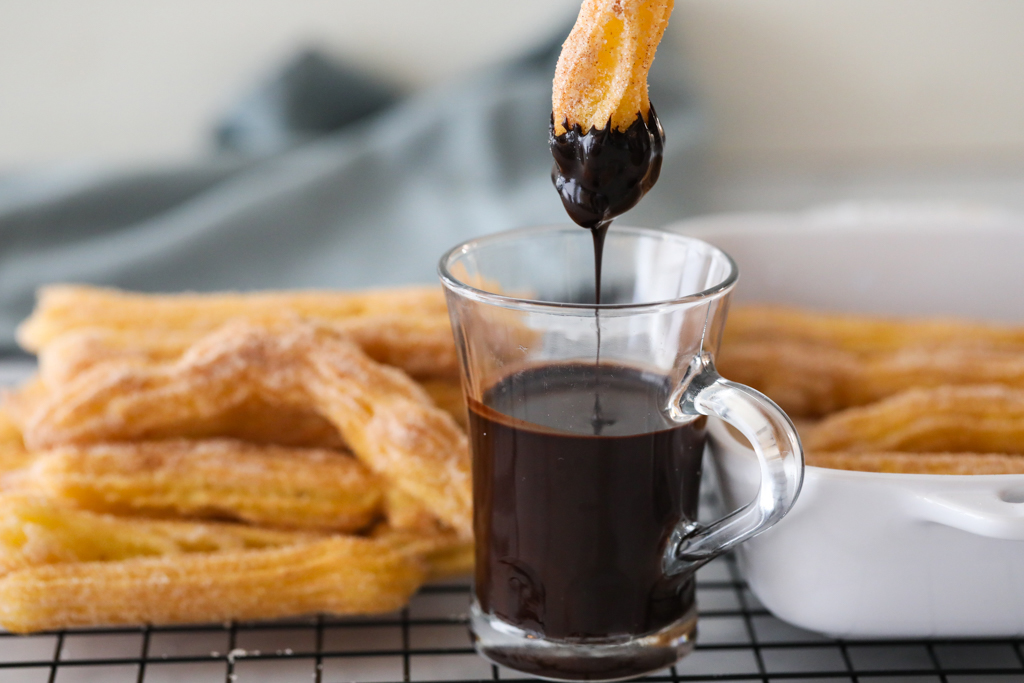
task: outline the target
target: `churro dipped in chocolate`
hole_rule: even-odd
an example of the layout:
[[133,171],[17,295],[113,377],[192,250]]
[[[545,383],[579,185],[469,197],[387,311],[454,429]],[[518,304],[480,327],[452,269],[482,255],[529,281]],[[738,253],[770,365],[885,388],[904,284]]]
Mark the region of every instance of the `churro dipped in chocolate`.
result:
[[563,46],[554,79],[550,144],[555,161],[552,178],[568,213],[574,221],[585,228],[600,228],[637,204],[657,180],[660,173],[665,134],[648,97],[647,76],[673,7],[673,0],[584,0],[577,22]]

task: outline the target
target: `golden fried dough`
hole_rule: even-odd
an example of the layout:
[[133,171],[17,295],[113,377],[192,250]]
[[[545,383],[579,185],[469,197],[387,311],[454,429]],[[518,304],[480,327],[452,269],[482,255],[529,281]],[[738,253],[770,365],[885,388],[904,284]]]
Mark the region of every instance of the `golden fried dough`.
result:
[[25,449],[21,433],[15,420],[4,410],[0,409],[0,489],[4,488],[3,478],[10,473],[21,469],[32,463],[34,455]]
[[741,306],[732,311],[717,365],[728,378],[755,387],[775,399],[793,418],[825,418],[800,426],[809,466],[880,472],[951,474],[1007,474],[1024,472],[1024,430],[1024,328],[946,319],[903,320],[853,315],[821,313],[774,306]]
[[257,446],[230,440],[191,441],[177,440],[60,447],[40,454],[26,474],[23,483],[55,499],[69,501],[82,508],[109,512],[240,520],[271,527],[332,530],[345,532],[363,530],[381,514],[384,495],[382,482],[353,457],[334,451]]
[[1024,474],[1024,457],[1019,455],[963,453],[910,453],[858,452],[807,452],[806,465],[832,469],[887,473],[933,474],[952,475],[1019,474]]
[[419,532],[429,536],[438,533],[440,521],[419,500],[398,487],[388,487],[385,492],[385,514],[388,528],[396,530]]
[[431,527],[417,528],[395,528],[389,523],[378,526],[369,536],[376,539],[387,540],[406,553],[415,555],[423,559],[428,568],[428,580],[464,575],[472,571],[474,559],[474,546],[472,541],[461,537],[450,529],[443,528],[435,521]]
[[[344,443],[336,427],[315,411],[300,407],[275,405],[256,395],[218,412],[213,412],[184,424],[172,424],[153,428],[145,437],[151,440],[177,438],[203,439],[214,437],[227,437],[257,444],[332,449],[344,449]],[[3,405],[15,423],[23,424],[48,401],[53,393],[67,390],[70,380],[48,385],[36,378],[17,390],[1,396],[4,400]],[[103,374],[102,368],[94,368],[89,376],[97,377]],[[113,366],[122,368],[127,360]]]
[[647,120],[650,107],[648,95],[647,76],[673,7],[673,0],[584,0],[577,20],[561,51],[554,79],[552,110],[555,136],[578,124],[584,133],[592,129],[603,129],[610,124],[615,130],[625,130],[640,116]]
[[[0,494],[0,576],[22,569],[55,564],[115,562],[145,557],[173,558],[188,554],[214,554],[234,551],[279,548],[324,540],[330,537],[309,532],[275,530],[233,523],[157,520],[97,513],[68,506],[65,502],[30,494]],[[375,535],[375,542],[385,544],[408,556],[422,560],[429,578],[441,578],[468,573],[472,569],[473,545],[450,532],[410,533],[381,528]]]
[[812,344],[855,353],[873,353],[899,350],[907,348],[936,349],[964,348],[1024,352],[1024,328],[993,324],[986,324],[954,319],[900,319],[810,311],[779,306],[749,305],[735,307],[730,313],[722,347],[739,342],[783,342]]
[[43,400],[21,415],[26,445],[38,449],[58,445],[146,439],[153,435],[188,434],[195,424],[210,420],[254,399],[276,406],[315,411],[335,425],[354,454],[373,470],[424,504],[434,514],[467,537],[471,537],[471,486],[468,440],[450,415],[435,407],[425,391],[400,370],[373,362],[347,337],[329,326],[296,322],[271,329],[236,320],[195,343],[176,362],[107,362],[50,391]]
[[44,565],[15,570],[0,579],[0,623],[10,631],[21,632],[103,624],[164,624],[285,617],[315,612],[358,614],[392,611],[403,606],[426,578],[427,564],[390,540],[349,536],[335,536],[278,547],[133,558],[117,561],[91,561]]
[[448,316],[442,289],[436,286],[370,290],[359,292],[313,291],[279,291],[244,293],[185,294],[168,295],[133,293],[112,289],[78,285],[53,285],[40,290],[35,311],[18,329],[18,340],[26,350],[37,351],[59,336],[74,329],[95,327],[126,331],[172,330],[202,334],[217,328],[230,319],[241,317],[255,323],[272,324],[298,316],[312,318],[328,322],[385,314],[429,315]]
[[719,371],[729,379],[752,387],[771,397],[790,417],[814,417],[824,415],[850,406],[849,387],[860,366],[860,360],[852,354],[835,349],[790,342],[768,341],[741,341],[723,345],[716,362]]
[[773,398],[786,412],[795,417],[818,417],[850,407],[865,405],[911,388],[927,388],[945,385],[998,384],[1024,389],[1024,353],[1003,350],[977,349],[959,347],[935,348],[910,347],[869,354],[860,354],[831,347],[801,342],[773,340],[769,341],[735,341],[723,346],[717,365],[723,374],[733,380],[753,387]]
[[21,433],[16,423],[4,410],[0,409],[0,448],[7,446],[22,446],[22,441]]
[[459,382],[444,380],[425,380],[420,384],[433,401],[437,407],[450,414],[463,429],[467,429],[468,423],[467,408],[463,391]]
[[241,524],[120,517],[77,509],[54,499],[23,493],[0,494],[0,575],[31,566],[75,562],[114,561],[147,556],[167,556],[184,554],[279,547],[317,539],[312,533],[265,529]]
[[283,617],[313,612],[352,614],[388,611],[401,607],[424,580],[469,572],[473,559],[468,441],[459,427],[466,419],[452,335],[441,289],[421,288],[350,294],[316,292],[169,296],[139,295],[87,287],[53,287],[43,291],[36,313],[20,329],[20,341],[40,353],[41,375],[4,399],[0,432],[0,625],[17,632],[107,624],[171,623]]
[[475,560],[475,549],[472,541],[459,540],[440,547],[433,552],[426,555],[426,560],[430,568],[428,579],[433,580],[467,575],[473,572]]
[[[132,360],[144,364],[177,360],[201,335],[186,335],[113,332],[109,330],[90,328],[70,332],[59,337],[39,352],[41,389],[67,384],[80,373],[107,362],[123,364]],[[466,426],[465,402],[456,372],[451,369],[454,354],[449,323],[445,318],[431,336],[435,344],[423,343],[424,337],[415,335],[403,336],[399,326],[380,331],[378,340],[372,343],[366,333],[362,340],[348,332],[371,358],[409,371],[413,368],[427,392],[438,406],[453,416],[460,425]],[[280,409],[255,400],[204,425],[197,425],[194,433],[182,436],[197,438],[209,436],[228,436],[258,443],[334,448],[342,445],[336,429],[316,413]],[[409,348],[404,350],[399,339],[408,339]],[[386,343],[380,340],[392,334],[395,340]],[[346,325],[333,325],[344,332]]]
[[[74,328],[51,339],[37,351],[42,379],[49,385],[65,382],[92,366],[111,360],[121,361],[134,358],[144,362],[173,360],[178,358],[189,346],[216,327],[181,330],[172,328],[161,329],[158,322],[147,328],[100,327],[101,319],[95,326]],[[372,358],[380,362],[401,368],[417,378],[444,378],[455,380],[459,373],[448,315],[409,313],[383,313],[333,321],[329,324],[347,334]],[[278,318],[288,320],[287,311],[278,311]],[[240,314],[239,319],[249,319]]]
[[868,452],[951,452],[1024,454],[1024,391],[997,385],[979,386],[946,386],[928,389],[913,389],[867,406],[844,410],[827,417],[803,432],[803,443],[808,452],[839,451]]

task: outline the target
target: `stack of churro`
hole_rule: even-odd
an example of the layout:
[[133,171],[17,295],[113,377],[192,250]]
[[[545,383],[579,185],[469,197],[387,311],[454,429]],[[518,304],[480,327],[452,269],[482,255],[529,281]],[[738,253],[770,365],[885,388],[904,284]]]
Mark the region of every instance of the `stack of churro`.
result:
[[1024,473],[1024,329],[947,319],[899,320],[821,313],[769,306],[746,306],[732,311],[718,362],[723,375],[761,390],[799,421],[808,464],[831,468],[886,472],[950,474],[991,474]]
[[102,624],[156,624],[282,617],[313,612],[352,614],[388,611],[401,607],[426,579],[469,571],[472,561],[471,476],[454,347],[441,290],[413,288],[365,293],[292,293],[156,296],[63,285],[42,291],[36,312],[19,329],[19,342],[40,357],[39,375],[3,400],[0,426],[0,625],[14,632]]

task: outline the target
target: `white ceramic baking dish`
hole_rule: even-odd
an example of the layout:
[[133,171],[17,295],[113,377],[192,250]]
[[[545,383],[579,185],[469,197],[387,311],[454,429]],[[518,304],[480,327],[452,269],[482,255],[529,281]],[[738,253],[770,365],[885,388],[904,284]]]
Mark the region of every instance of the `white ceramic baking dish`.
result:
[[[846,637],[1024,636],[1024,475],[954,476],[844,472],[808,467],[801,496],[788,516],[776,526],[739,549],[740,566],[755,595],[778,617],[805,628]],[[1024,322],[1024,218],[996,211],[960,207],[852,205],[801,214],[735,215],[693,220],[670,226],[718,245],[736,258],[741,271],[737,300],[776,302],[834,310],[906,315],[950,315],[1016,322]],[[721,424],[712,424],[710,445],[726,505],[734,508],[753,498],[757,485],[754,455]]]

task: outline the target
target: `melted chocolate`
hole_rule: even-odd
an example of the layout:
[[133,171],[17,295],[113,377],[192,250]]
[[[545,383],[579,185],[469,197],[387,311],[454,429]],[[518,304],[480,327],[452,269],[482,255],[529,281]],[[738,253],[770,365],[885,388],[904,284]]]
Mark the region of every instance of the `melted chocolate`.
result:
[[552,179],[566,209],[572,220],[584,228],[598,228],[635,206],[657,181],[661,167],[665,135],[652,105],[646,120],[638,113],[635,121],[624,131],[614,129],[610,121],[604,129],[592,129],[584,133],[577,123],[570,127],[563,121],[566,132],[555,136],[553,119],[550,132],[550,146],[555,162]]
[[[663,414],[673,384],[667,377],[622,366],[606,365],[597,383],[590,364],[557,364],[527,369],[506,378],[485,392],[482,402],[470,400],[469,413],[473,458],[476,553],[476,597],[483,610],[532,633],[554,639],[601,638],[652,633],[678,620],[694,606],[693,576],[666,576],[662,565],[666,544],[679,521],[696,519],[705,431],[705,420],[679,425]],[[602,395],[606,422],[602,435],[594,436],[587,414],[599,389]]]

